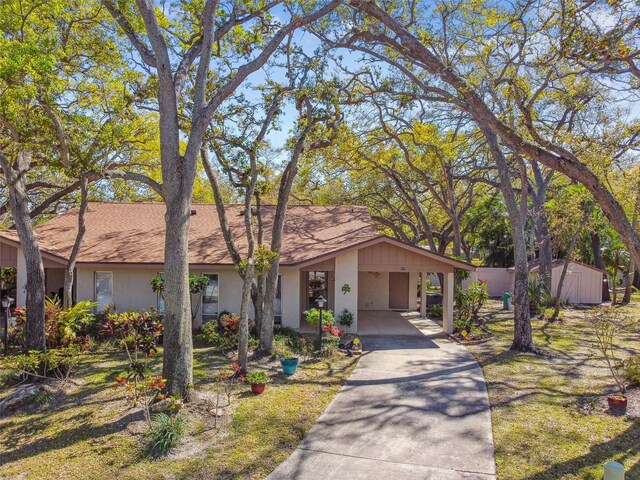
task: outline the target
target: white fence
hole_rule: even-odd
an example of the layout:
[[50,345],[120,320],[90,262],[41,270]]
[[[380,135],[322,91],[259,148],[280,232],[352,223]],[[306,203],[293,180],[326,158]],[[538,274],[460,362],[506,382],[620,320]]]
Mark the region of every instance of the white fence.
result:
[[471,273],[470,277],[463,282],[463,288],[465,288],[470,284],[475,281],[481,280],[486,281],[489,295],[492,297],[500,297],[504,291],[513,291],[514,272],[510,271],[506,268],[478,267],[476,271]]

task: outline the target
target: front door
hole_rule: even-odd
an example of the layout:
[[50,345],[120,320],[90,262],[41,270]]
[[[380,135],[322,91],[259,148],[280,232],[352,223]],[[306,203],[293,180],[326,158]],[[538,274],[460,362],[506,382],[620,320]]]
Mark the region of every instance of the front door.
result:
[[389,309],[393,309],[404,310],[408,309],[409,295],[409,273],[403,272],[389,272]]

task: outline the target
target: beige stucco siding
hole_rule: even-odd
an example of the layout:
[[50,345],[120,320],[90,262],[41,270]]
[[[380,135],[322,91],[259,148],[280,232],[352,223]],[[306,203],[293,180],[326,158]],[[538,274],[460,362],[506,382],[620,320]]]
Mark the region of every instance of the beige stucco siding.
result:
[[[89,299],[94,301],[94,272],[99,271],[109,271],[113,273],[113,301],[119,311],[142,310],[157,306],[157,295],[151,290],[149,279],[162,270],[146,268],[92,268],[80,267],[77,271],[77,300]],[[236,271],[230,268],[209,268],[207,269],[194,269],[192,273],[201,274],[217,274],[219,285],[219,299],[218,312],[228,311],[234,313],[240,313],[242,282]],[[300,286],[300,271],[291,269],[282,271],[282,323],[293,328],[298,328],[299,324]],[[202,309],[199,307],[194,323],[195,328],[202,326]],[[248,314],[253,318],[253,307]]]
[[[334,274],[335,278],[334,285],[334,313],[337,321],[339,316],[345,309],[353,314],[353,323],[351,327],[346,330],[356,332],[357,330],[358,296],[359,286],[358,263],[358,252],[354,250],[337,256],[335,259],[335,269]],[[349,285],[350,292],[343,292],[343,286]]]
[[359,272],[358,279],[359,286],[358,293],[358,308],[361,310],[386,310],[389,306],[389,272]]

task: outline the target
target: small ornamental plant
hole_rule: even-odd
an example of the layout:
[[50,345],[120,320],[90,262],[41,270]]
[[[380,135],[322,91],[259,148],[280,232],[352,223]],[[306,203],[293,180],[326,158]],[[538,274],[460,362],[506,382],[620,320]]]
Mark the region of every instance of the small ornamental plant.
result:
[[324,333],[334,337],[338,337],[342,336],[346,333],[345,332],[341,330],[332,322],[325,322],[323,321],[322,331]]
[[218,382],[221,386],[223,391],[227,398],[228,404],[229,406],[231,403],[231,398],[233,393],[237,388],[241,384],[244,382],[245,378],[242,373],[242,366],[237,363],[233,363],[218,372]]
[[246,375],[246,381],[251,384],[262,384],[269,383],[270,379],[269,375],[264,372],[260,371],[255,371]]
[[131,403],[132,407],[137,405],[142,408],[145,418],[150,427],[152,423],[151,418],[151,405],[157,400],[164,399],[164,394],[161,393],[167,381],[160,376],[150,376],[133,380],[130,376],[116,375],[114,378],[115,384],[115,388],[124,388],[125,396]]

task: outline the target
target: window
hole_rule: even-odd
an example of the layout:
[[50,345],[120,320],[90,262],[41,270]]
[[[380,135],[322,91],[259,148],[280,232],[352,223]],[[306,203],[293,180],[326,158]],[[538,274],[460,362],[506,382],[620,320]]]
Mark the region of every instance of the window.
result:
[[103,272],[97,271],[94,273],[95,299],[97,303],[97,311],[101,311],[108,305],[113,303],[113,272]]
[[316,272],[310,271],[307,278],[307,308],[317,308],[316,299],[321,296],[328,300],[327,278],[328,278],[327,272],[319,271]]
[[219,312],[219,282],[217,274],[204,274],[208,279],[208,283],[203,293],[202,302],[202,318],[203,322],[217,319]]
[[281,275],[278,275],[276,295],[274,305],[274,322],[277,326],[282,324],[282,304],[281,281]]

